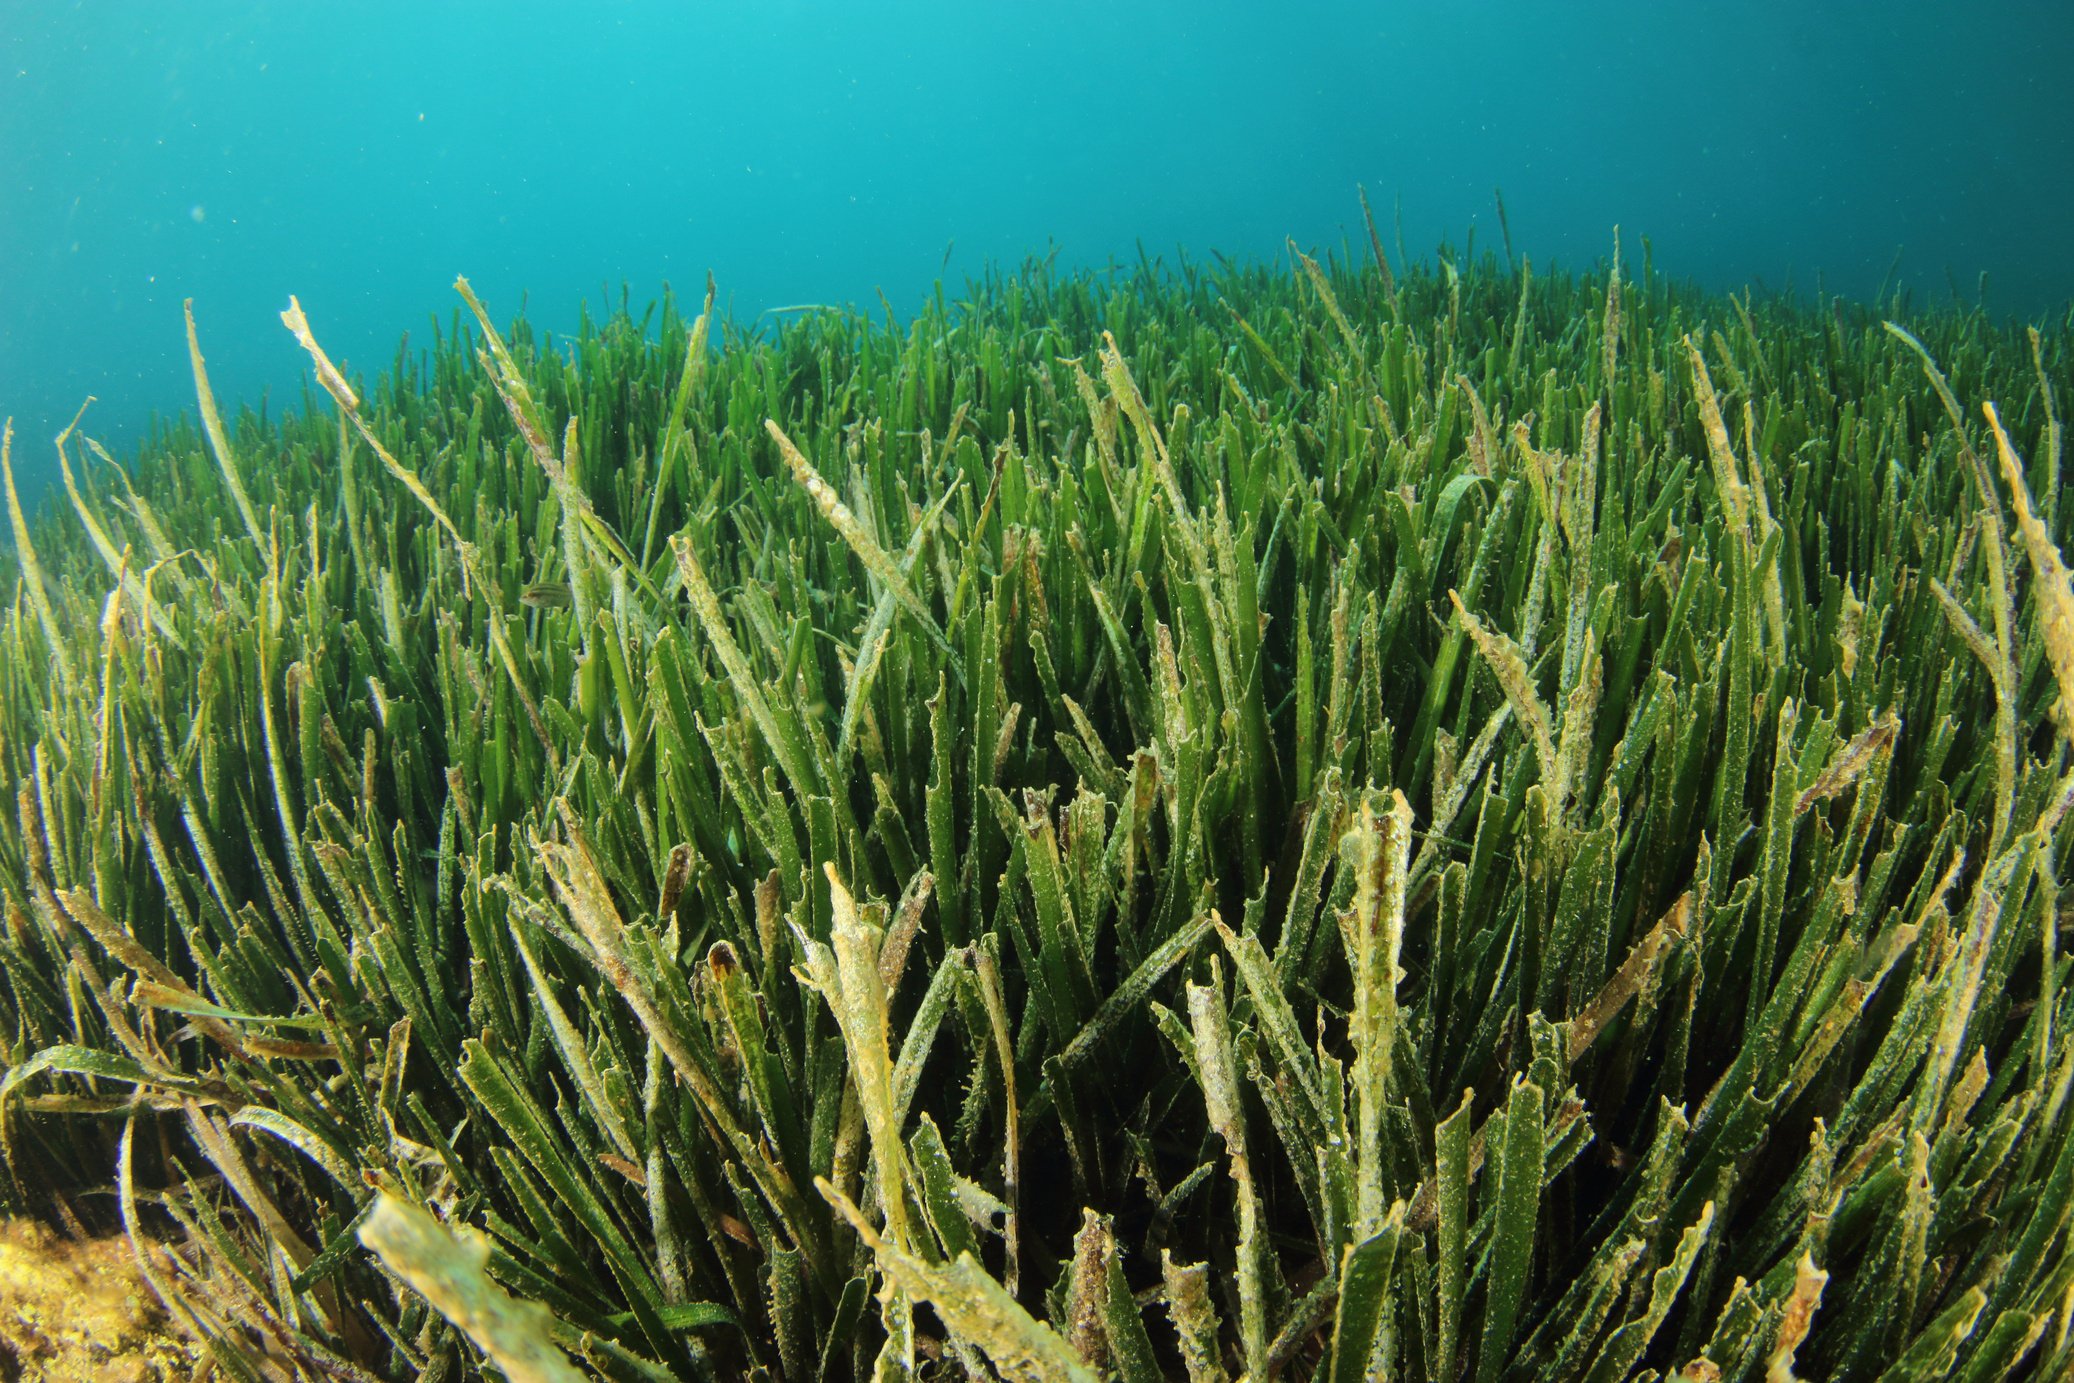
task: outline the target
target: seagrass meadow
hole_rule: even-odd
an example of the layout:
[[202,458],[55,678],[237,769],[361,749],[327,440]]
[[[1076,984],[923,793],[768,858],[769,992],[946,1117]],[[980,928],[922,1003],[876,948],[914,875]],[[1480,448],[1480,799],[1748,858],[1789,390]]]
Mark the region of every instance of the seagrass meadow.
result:
[[2074,998],[2059,882],[2074,846],[2074,615],[2059,472],[2074,319],[2015,329],[1967,306],[1709,295],[1633,261],[1539,276],[1509,249],[1392,268],[1373,234],[1349,252],[1065,275],[1038,260],[914,317],[813,309],[752,330],[666,303],[548,342],[477,303],[371,384],[335,370],[299,305],[283,316],[317,383],[286,416],[219,418],[191,324],[199,410],[121,466],[76,430],[61,440],[66,494],[32,522],[7,483],[16,540],[0,633],[0,1084],[9,1210],[126,1230],[142,1271],[228,1379],[1411,1379],[1450,1383],[2068,1377],[2074,1370]]

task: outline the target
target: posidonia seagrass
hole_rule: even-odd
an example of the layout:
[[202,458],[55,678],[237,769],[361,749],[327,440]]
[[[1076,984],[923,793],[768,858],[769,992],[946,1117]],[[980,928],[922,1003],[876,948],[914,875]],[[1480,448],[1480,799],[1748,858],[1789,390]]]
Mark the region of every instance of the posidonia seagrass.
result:
[[68,502],[30,523],[17,499],[0,634],[0,1094],[11,1209],[98,1208],[132,1228],[148,1277],[233,1377],[890,1377],[1531,1380],[2066,1377],[2074,1368],[2074,993],[2060,929],[2074,783],[2060,425],[2074,324],[2015,332],[1968,308],[1713,296],[1615,260],[1574,275],[1495,258],[1385,267],[1375,235],[1361,252],[1073,276],[1036,261],[899,323],[818,309],[757,332],[665,304],[549,343],[480,309],[370,383],[324,358],[322,304],[288,321],[320,384],[285,418],[218,418],[194,345],[203,426],[176,424],[125,469],[77,430],[61,441]]

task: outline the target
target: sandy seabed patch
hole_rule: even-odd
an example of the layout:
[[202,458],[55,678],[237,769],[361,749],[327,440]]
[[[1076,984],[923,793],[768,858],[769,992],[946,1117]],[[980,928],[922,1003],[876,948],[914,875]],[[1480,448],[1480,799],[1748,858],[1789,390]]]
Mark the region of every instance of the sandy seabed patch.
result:
[[128,1242],[120,1237],[77,1241],[33,1220],[0,1222],[0,1381],[151,1383],[194,1376],[201,1361],[200,1351],[177,1333],[136,1268]]

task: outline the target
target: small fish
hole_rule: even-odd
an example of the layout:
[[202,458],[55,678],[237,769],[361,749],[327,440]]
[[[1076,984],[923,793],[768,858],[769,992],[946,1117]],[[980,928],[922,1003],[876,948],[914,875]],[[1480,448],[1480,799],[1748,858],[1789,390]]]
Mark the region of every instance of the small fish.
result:
[[532,584],[524,588],[520,595],[520,604],[535,608],[569,608],[573,603],[573,593],[570,584],[561,582],[543,582]]

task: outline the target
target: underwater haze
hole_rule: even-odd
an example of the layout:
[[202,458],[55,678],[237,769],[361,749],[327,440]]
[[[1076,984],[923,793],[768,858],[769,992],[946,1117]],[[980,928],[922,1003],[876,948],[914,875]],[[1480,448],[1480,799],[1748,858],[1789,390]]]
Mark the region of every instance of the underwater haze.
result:
[[1873,297],[1889,284],[2032,318],[2066,311],[2074,204],[2074,5],[2003,0],[1967,4],[1349,3],[781,3],[50,4],[10,0],[0,35],[0,413],[12,414],[25,499],[54,480],[52,437],[91,393],[87,430],[124,455],[156,415],[193,406],[180,303],[192,297],[215,390],[226,405],[300,406],[303,356],[277,319],[292,292],[347,369],[372,376],[456,307],[451,280],[465,273],[500,318],[518,311],[557,333],[627,290],[638,305],[671,284],[691,298],[710,269],[737,321],[801,302],[919,307],[934,285],[1050,253],[1064,266],[1285,253],[1285,238],[1328,249],[1361,235],[1357,183],[1415,260],[1474,233],[1479,251],[1499,244],[1493,188],[1502,188],[1514,246],[1540,266],[1598,259],[1620,224],[1632,255],[1646,236],[1659,269],[1708,284]]

